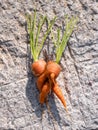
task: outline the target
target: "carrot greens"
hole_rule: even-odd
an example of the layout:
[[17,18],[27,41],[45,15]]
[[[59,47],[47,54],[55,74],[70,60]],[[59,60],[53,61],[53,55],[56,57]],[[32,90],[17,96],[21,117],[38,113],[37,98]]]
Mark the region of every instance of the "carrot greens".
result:
[[58,64],[60,60],[63,52],[64,52],[66,46],[69,39],[71,35],[78,20],[76,19],[78,18],[73,17],[69,20],[68,21],[68,17],[66,17],[66,29],[65,29],[61,40],[60,37],[61,32],[59,28],[57,31],[57,36],[55,37],[57,37],[56,41],[54,35],[52,32],[52,37],[55,48],[56,57],[56,61]]
[[[50,32],[55,21],[56,17],[54,18],[53,19],[50,23],[50,24],[43,37],[42,36],[42,40],[40,44],[39,41],[39,35],[40,35],[43,24],[46,22],[47,18],[48,17],[44,16],[40,17],[40,20],[38,21],[39,23],[38,24],[38,28],[37,26],[36,11],[34,13],[34,17],[32,18],[30,14],[27,19],[28,31],[30,39],[30,43],[31,53],[34,60],[35,61],[37,61],[41,50],[42,50],[43,45],[47,37]],[[37,28],[37,32],[36,30]]]

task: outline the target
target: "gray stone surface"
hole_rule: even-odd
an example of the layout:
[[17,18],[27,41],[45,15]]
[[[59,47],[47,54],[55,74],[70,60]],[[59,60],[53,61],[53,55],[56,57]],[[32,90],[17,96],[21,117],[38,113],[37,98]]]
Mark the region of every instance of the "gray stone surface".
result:
[[[0,130],[63,130],[98,130],[98,0],[68,0],[67,2],[64,0],[0,0]],[[58,79],[59,84],[61,88],[66,99],[69,112],[71,116],[71,120],[67,115],[61,102],[54,96],[49,98],[49,103],[50,109],[45,106],[41,107],[38,100],[39,91],[36,88],[35,78],[31,75],[29,64],[29,57],[27,45],[27,33],[25,27],[26,20],[24,16],[28,13],[32,13],[36,7],[38,14],[47,15],[51,20],[55,15],[59,18],[55,26],[61,26],[62,21],[65,14],[74,15],[78,15],[79,19],[78,28],[74,32],[70,39],[68,46],[67,46],[63,56],[61,62],[63,69]],[[70,94],[68,93],[70,90]]]

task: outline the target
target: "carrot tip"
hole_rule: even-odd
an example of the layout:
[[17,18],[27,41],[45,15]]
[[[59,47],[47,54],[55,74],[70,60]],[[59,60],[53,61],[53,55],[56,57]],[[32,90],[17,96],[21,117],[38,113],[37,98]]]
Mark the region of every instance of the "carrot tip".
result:
[[65,109],[67,113],[68,118],[69,117],[72,122],[73,122],[73,120],[66,107]]
[[65,109],[68,114],[68,109],[66,107]]

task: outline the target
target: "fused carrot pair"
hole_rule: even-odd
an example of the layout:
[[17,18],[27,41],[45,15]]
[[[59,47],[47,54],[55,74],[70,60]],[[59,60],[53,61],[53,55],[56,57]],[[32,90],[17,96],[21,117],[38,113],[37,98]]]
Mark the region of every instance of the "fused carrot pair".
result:
[[[63,95],[61,90],[60,87],[59,87],[57,82],[56,79],[58,76],[61,70],[61,69],[60,65],[53,61],[48,61],[47,63],[43,60],[39,60],[35,62],[32,64],[32,69],[35,76],[37,76],[37,87],[40,93],[39,96],[39,101],[41,104],[45,103],[47,96],[50,92],[50,91],[54,92],[61,101],[63,104],[67,112],[66,103],[66,102]],[[35,63],[37,63],[37,65],[41,65],[39,67],[39,72],[38,74],[38,69],[36,69],[36,65]],[[41,67],[41,71],[40,69]]]

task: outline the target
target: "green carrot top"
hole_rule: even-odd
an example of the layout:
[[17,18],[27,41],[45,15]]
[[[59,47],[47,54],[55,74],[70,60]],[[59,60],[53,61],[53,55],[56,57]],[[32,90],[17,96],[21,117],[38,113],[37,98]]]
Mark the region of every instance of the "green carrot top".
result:
[[55,21],[56,17],[51,21],[49,26],[48,27],[48,28],[45,33],[43,37],[42,36],[42,40],[40,44],[39,41],[39,35],[41,32],[42,27],[45,22],[47,19],[47,17],[45,16],[40,17],[40,19],[38,23],[38,28],[37,26],[36,22],[37,24],[36,15],[36,11],[35,10],[34,15],[33,19],[30,14],[30,16],[28,16],[27,21],[28,31],[30,39],[30,43],[31,53],[34,60],[34,61],[38,60],[40,52],[42,49],[44,43],[47,37],[50,32]]
[[59,28],[57,31],[57,37],[56,35],[57,39],[55,39],[53,32],[52,34],[53,42],[55,47],[56,59],[56,61],[58,64],[62,56],[62,54],[64,51],[68,41],[73,31],[75,26],[77,23],[78,19],[74,17],[73,17],[69,20],[68,21],[68,17],[66,17],[66,29],[65,29],[63,34],[62,39],[60,39],[60,35],[61,31]]

